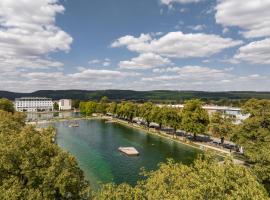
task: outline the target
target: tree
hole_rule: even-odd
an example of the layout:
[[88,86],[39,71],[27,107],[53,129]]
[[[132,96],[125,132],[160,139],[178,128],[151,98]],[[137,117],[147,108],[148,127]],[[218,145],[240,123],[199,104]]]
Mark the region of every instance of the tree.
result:
[[123,104],[123,114],[125,118],[127,118],[131,123],[133,119],[136,116],[138,108],[137,109],[137,105],[131,102],[127,102]]
[[80,104],[80,100],[76,99],[74,100],[72,100],[72,108],[78,109]]
[[9,112],[7,112],[0,110],[0,135],[4,133],[8,134],[11,132],[16,132],[22,129],[25,125],[26,116],[25,113],[17,112],[16,112],[13,114]]
[[139,108],[139,116],[145,120],[147,124],[147,127],[149,127],[152,119],[151,116],[151,112],[154,105],[150,102],[149,102],[142,104]]
[[[8,129],[5,126],[5,131],[1,131],[3,127],[0,127],[0,195],[0,199],[57,199],[89,199],[91,194],[88,183],[84,178],[83,173],[79,168],[75,158],[68,153],[61,150],[57,145],[52,142],[52,138],[54,137],[54,130],[50,128],[38,132],[35,127],[22,125],[20,121],[16,121],[16,117],[12,118],[11,114],[4,114],[0,114],[5,117],[4,121],[13,120],[15,121],[9,123],[17,125]],[[0,117],[0,121],[4,120]]]
[[100,99],[100,103],[103,104],[107,104],[109,101],[108,97],[104,96]]
[[172,128],[173,128],[174,132],[173,132],[175,136],[177,129],[181,127],[181,117],[180,110],[176,108],[171,108],[169,107],[164,110],[166,110],[164,116],[164,121],[166,125]]
[[2,110],[8,112],[14,113],[15,111],[13,103],[7,99],[3,98],[1,99],[0,100],[0,110]]
[[163,124],[164,124],[165,118],[164,120],[165,114],[166,109],[164,108],[162,108],[158,106],[153,106],[152,110],[151,111],[151,119],[153,120],[150,120],[158,124],[159,124],[159,128],[161,129]]
[[244,113],[248,113],[251,115],[245,120],[235,129],[234,134],[233,140],[237,142],[240,145],[244,147],[244,154],[246,158],[248,163],[253,171],[257,176],[260,182],[264,184],[267,189],[270,195],[270,151],[269,147],[270,141],[270,100],[258,100],[252,99],[247,101],[242,108]]
[[232,160],[227,160],[222,164],[218,163],[213,157],[205,156],[201,156],[190,166],[179,163],[175,163],[171,160],[164,164],[160,164],[159,169],[155,171],[143,172],[145,178],[132,188],[124,183],[119,186],[109,184],[102,188],[97,194],[96,199],[130,200],[132,199],[139,200],[143,199],[154,200],[158,199],[197,200],[230,200],[234,199],[245,200],[255,200],[268,199],[267,194],[263,186],[256,181],[256,177],[252,174],[248,168],[238,165],[233,164]]
[[59,110],[59,104],[56,102],[54,102],[53,106],[53,110]]
[[200,100],[196,99],[194,100],[190,100],[185,102],[184,107],[182,111],[182,125],[181,123],[182,128],[186,131],[194,134],[194,138],[196,139],[196,135],[198,134],[205,133],[207,129],[207,127],[209,123],[209,116],[207,112],[207,111],[202,108],[202,103]]
[[118,106],[116,102],[112,102],[112,104],[111,102],[107,108],[107,112],[112,114],[115,115],[117,114],[117,106]]
[[86,116],[90,116],[97,111],[97,105],[98,105],[97,103],[93,101],[88,101],[90,102],[81,102],[80,105],[80,112],[86,115]]
[[219,112],[215,112],[210,118],[210,120],[209,129],[212,135],[216,137],[220,137],[221,139],[221,143],[223,143],[225,137],[228,137],[232,135],[233,127],[233,117],[229,115],[223,114]]
[[96,112],[99,113],[106,114],[109,100],[107,100],[109,99],[105,96],[101,98],[99,102],[96,106]]

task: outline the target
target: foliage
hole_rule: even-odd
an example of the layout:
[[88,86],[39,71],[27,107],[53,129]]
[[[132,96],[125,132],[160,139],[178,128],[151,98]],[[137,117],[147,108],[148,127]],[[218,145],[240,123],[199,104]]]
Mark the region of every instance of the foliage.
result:
[[194,99],[196,100],[190,100],[185,102],[184,107],[182,111],[182,122],[181,127],[186,131],[194,134],[194,137],[196,137],[196,134],[201,134],[206,132],[208,124],[209,124],[209,117],[207,111],[202,108],[202,103],[200,100]]
[[14,114],[8,112],[2,111],[0,109],[0,135],[6,133],[4,134],[8,134],[11,132],[16,132],[20,130],[25,126],[25,122],[26,116],[24,113],[15,112]]
[[80,100],[76,99],[73,99],[72,102],[72,108],[78,109],[80,104]]
[[236,199],[243,200],[258,200],[267,199],[267,194],[263,186],[259,184],[247,168],[238,165],[234,165],[231,160],[227,160],[222,164],[220,164],[212,157],[205,156],[198,159],[190,166],[184,165],[179,163],[175,163],[170,160],[165,164],[161,164],[158,170],[149,172],[144,172],[146,179],[140,182],[133,188],[125,184],[117,186],[111,184],[103,187],[97,194],[96,199],[131,200],[131,199],[140,200],[146,199],[151,200],[161,199],[176,200],[221,200],[219,199],[228,200]]
[[53,105],[53,110],[59,110],[59,104],[56,102],[54,102]]
[[8,112],[14,113],[15,111],[13,103],[7,99],[3,98],[1,99],[0,100],[0,110],[2,110]]
[[[83,173],[79,168],[77,163],[74,157],[63,151],[55,144],[51,141],[54,136],[54,130],[51,128],[39,131],[33,126],[25,126],[22,121],[22,117],[16,113],[14,115],[1,111],[0,114],[0,170],[0,199],[41,199],[90,199],[90,190],[88,184],[84,179]],[[6,122],[10,123],[8,126],[2,126]]]
[[151,111],[151,117],[150,117],[152,120],[154,122],[158,124],[159,124],[159,128],[162,128],[162,124],[163,125],[165,121],[165,117],[166,109],[164,108],[162,108],[158,106],[153,106],[152,110]]
[[182,118],[181,117],[181,113],[179,109],[175,108],[173,108],[169,107],[165,109],[164,120],[165,124],[170,127],[174,129],[174,133],[175,133],[177,129],[181,127],[181,122]]
[[116,185],[114,184],[106,184],[93,196],[95,196],[94,200],[143,200],[142,195],[139,190],[136,189],[127,184]]
[[222,138],[229,137],[232,135],[234,125],[233,124],[233,120],[234,120],[232,116],[220,113],[221,112],[215,112],[210,118],[209,130],[213,136]]
[[148,102],[146,103],[145,103],[141,105],[140,104],[139,111],[139,116],[145,120],[147,124],[148,128],[150,124],[152,119],[151,111],[154,105],[152,104],[154,103]]
[[109,101],[108,97],[104,96],[100,99],[100,103],[103,104],[105,104],[109,102]]
[[266,100],[258,100],[252,99],[247,102],[243,107],[243,112],[251,114],[249,118],[248,118],[241,124],[235,129],[234,135],[234,139],[236,142],[244,147],[244,154],[253,171],[257,176],[260,181],[264,184],[270,194],[270,151],[269,147],[270,141],[270,101]]
[[117,106],[118,106],[116,102],[112,102],[112,104],[111,102],[107,108],[107,112],[112,114],[115,115],[117,114]]
[[90,116],[97,111],[97,109],[98,103],[91,101],[87,102],[80,102],[80,112],[88,116]]
[[93,90],[89,91],[85,90],[42,90],[30,93],[16,93],[4,91],[0,91],[0,97],[4,97],[12,100],[19,97],[44,97],[44,96],[55,99],[77,99],[85,101],[88,100],[92,100],[99,101],[103,96],[107,96],[111,100],[116,101],[131,100],[139,102],[151,101],[153,102],[176,103],[182,103],[186,100],[194,99],[195,98],[203,100],[205,102],[212,103],[220,105],[237,106],[241,105],[244,101],[251,98],[264,99],[270,99],[270,92],[243,92],[239,91],[235,92],[213,92],[191,91],[171,91],[167,90],[147,91],[116,90]]

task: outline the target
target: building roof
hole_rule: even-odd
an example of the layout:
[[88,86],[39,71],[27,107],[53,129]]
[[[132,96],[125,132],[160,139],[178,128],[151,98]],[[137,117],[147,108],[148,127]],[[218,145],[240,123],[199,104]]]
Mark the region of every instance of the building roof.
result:
[[52,98],[42,97],[20,97],[22,98],[17,98],[14,100],[40,100],[38,99],[47,100],[52,100]]

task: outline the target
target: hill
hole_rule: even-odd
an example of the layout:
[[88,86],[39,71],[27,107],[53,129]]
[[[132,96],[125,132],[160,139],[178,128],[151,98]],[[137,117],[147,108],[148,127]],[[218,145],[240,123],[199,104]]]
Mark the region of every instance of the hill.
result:
[[83,100],[99,100],[103,96],[107,96],[111,100],[117,101],[124,100],[145,101],[152,100],[150,101],[163,102],[167,101],[172,102],[182,102],[185,100],[193,98],[197,98],[201,99],[205,101],[226,101],[228,100],[233,101],[237,101],[244,100],[252,98],[265,99],[270,99],[270,92],[255,92],[249,91],[215,92],[193,91],[172,91],[168,90],[146,91],[118,90],[94,90],[90,91],[86,90],[42,90],[29,93],[20,93],[4,91],[0,91],[0,97],[5,98],[12,100],[19,97],[48,97],[54,100],[65,98]]

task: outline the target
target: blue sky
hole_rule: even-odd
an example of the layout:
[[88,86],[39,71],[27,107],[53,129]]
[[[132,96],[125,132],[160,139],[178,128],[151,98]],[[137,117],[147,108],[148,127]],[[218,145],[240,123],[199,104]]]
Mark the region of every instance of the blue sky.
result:
[[162,89],[173,90],[189,90],[222,91],[242,90],[269,91],[270,85],[269,79],[270,75],[270,0],[124,0],[25,0],[0,0],[0,90],[6,90],[26,92],[44,89],[85,89],[90,90],[111,89],[156,90]]

